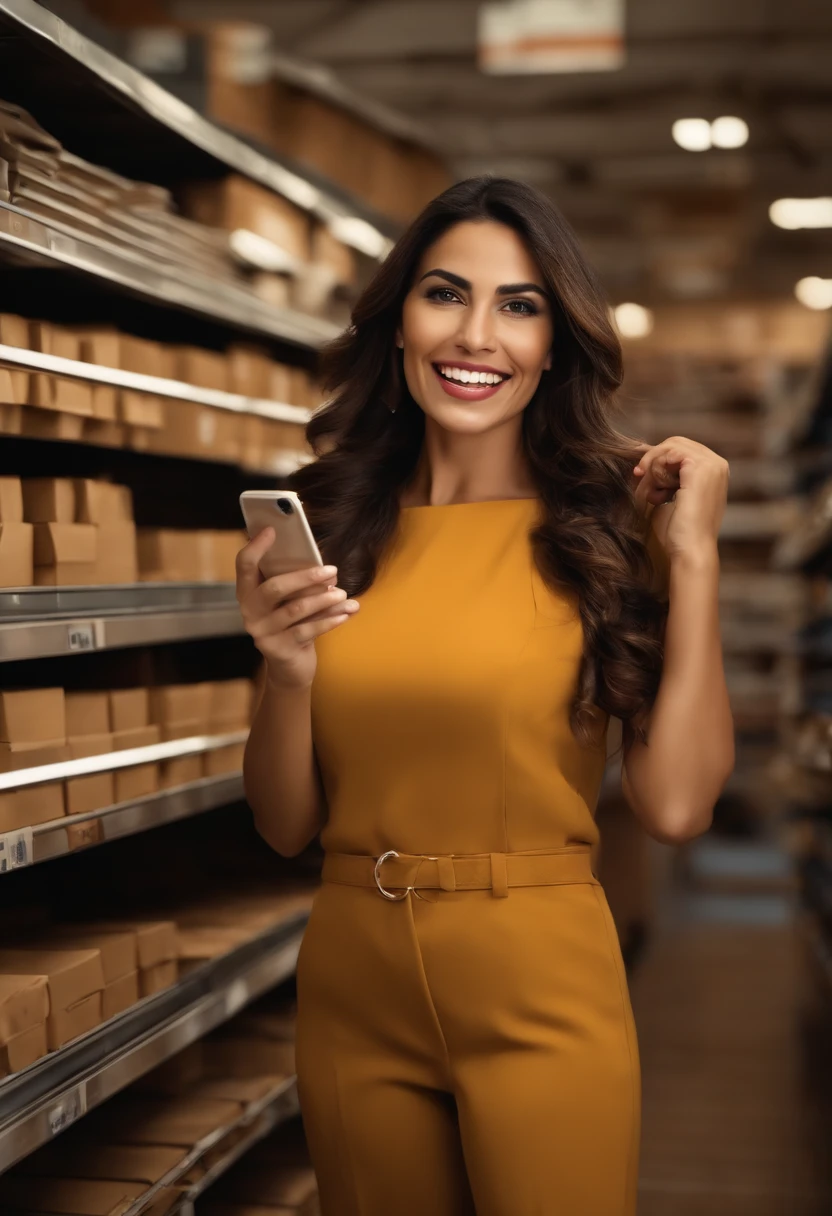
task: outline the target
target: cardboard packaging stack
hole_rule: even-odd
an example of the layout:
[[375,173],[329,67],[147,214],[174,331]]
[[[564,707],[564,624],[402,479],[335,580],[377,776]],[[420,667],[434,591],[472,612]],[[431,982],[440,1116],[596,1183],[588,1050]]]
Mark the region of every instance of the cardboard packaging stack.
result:
[[24,508],[21,481],[15,477],[0,477],[0,587],[17,587],[32,586],[34,579],[34,526],[24,521]]
[[[70,756],[66,734],[66,709],[63,689],[0,691],[0,771],[6,773],[67,760]],[[63,782],[53,783],[0,792],[0,834],[60,818],[65,814]]]
[[48,1049],[46,1027],[49,1011],[48,979],[45,975],[9,974],[0,976],[0,1079],[21,1070],[46,1055]]
[[[99,691],[86,690],[65,692],[61,688],[0,690],[0,772],[11,772],[63,761],[127,750],[192,736],[218,735],[247,730],[254,712],[254,682],[245,678],[195,684]],[[125,769],[74,777],[64,781],[0,791],[0,834],[70,816],[77,816],[152,795],[160,790],[241,770],[245,744],[233,744],[213,751],[157,762],[141,763]],[[69,828],[71,848],[98,842],[96,821],[89,821]]]
[[[236,463],[267,470],[288,453],[309,454],[302,423],[285,422],[258,415],[209,407],[196,402],[58,376],[0,367],[0,433],[85,442],[97,445]],[[239,343],[221,352],[190,346],[176,346],[126,334],[109,327],[69,326],[30,320],[10,314],[0,314],[0,343],[104,367],[158,377],[177,382],[310,409],[316,408],[321,400],[308,371],[273,361],[266,349]]]
[[[1,524],[0,547],[4,547],[5,532],[10,527],[12,539],[9,565],[0,561],[0,581],[3,586],[69,586],[128,584],[137,582],[137,544],[131,493],[127,487],[99,481],[57,478],[29,479],[2,478],[0,484],[0,512],[11,519],[9,525]],[[29,567],[25,548],[29,527],[32,538],[32,559]],[[23,524],[11,518],[19,513],[21,503]]]
[[[0,1180],[1,1210],[71,1212],[76,1216],[117,1216],[174,1170],[183,1171],[180,1179],[162,1192],[152,1207],[141,1210],[161,1215],[177,1197],[176,1187],[198,1181],[256,1128],[247,1114],[254,1104],[281,1090],[292,1071],[262,1067],[257,1074],[227,1066],[211,1038],[191,1045],[90,1115],[56,1140],[23,1160]],[[282,1197],[279,1211],[308,1216],[316,1212],[314,1184],[299,1119],[255,1146],[257,1174],[263,1178],[268,1197]],[[215,1141],[210,1149],[186,1166],[197,1144],[210,1135]],[[294,1011],[283,1003],[288,1040],[294,1037]],[[268,1146],[273,1150],[267,1155],[261,1151]]]

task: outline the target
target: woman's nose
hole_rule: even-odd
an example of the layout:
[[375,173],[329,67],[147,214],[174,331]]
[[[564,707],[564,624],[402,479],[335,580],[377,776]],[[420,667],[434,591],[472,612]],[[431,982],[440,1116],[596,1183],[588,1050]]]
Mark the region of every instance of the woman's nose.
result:
[[462,316],[458,336],[459,344],[471,352],[495,349],[495,344],[493,316],[489,308],[467,308]]

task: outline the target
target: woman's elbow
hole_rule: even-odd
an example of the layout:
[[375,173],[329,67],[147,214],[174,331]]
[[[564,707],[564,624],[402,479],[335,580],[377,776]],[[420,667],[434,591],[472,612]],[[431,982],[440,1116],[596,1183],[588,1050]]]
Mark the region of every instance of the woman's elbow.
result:
[[314,834],[287,831],[282,827],[270,822],[268,817],[258,816],[257,812],[253,811],[255,828],[260,836],[276,853],[285,858],[290,859],[298,856],[304,851],[314,838]]

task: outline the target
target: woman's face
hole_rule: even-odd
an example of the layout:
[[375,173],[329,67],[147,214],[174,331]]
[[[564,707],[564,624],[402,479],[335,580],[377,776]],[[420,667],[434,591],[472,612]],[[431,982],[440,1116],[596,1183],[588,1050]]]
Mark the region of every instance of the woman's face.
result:
[[483,432],[521,412],[531,400],[543,371],[550,369],[553,334],[552,311],[542,272],[517,232],[498,222],[461,222],[447,231],[423,256],[403,307],[401,328],[396,338],[404,353],[404,371],[409,391],[425,413],[447,430],[469,434]]

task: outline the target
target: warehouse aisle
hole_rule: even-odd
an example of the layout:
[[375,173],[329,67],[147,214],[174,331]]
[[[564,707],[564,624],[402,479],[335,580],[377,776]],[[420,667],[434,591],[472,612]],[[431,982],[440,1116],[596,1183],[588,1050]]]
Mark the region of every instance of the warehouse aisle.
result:
[[[700,846],[720,879],[716,887],[695,882],[675,885],[663,900],[660,929],[632,976],[632,995],[641,1041],[644,1087],[644,1125],[639,1216],[827,1216],[832,1210],[832,1162],[829,1149],[832,1124],[832,1066],[830,1009],[813,983],[788,884],[771,871],[777,850],[751,845],[747,850],[709,840]],[[770,872],[761,885],[749,887],[749,876],[760,864]]]

